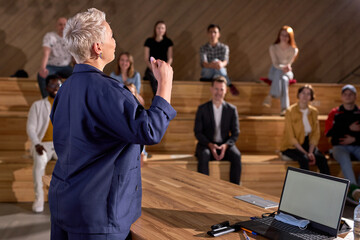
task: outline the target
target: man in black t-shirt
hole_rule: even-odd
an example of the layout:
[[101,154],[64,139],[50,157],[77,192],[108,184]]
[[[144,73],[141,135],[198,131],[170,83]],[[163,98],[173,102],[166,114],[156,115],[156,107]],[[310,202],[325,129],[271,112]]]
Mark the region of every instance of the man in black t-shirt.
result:
[[360,111],[356,104],[356,90],[354,86],[350,85],[345,85],[342,89],[341,99],[343,104],[333,109],[329,114],[325,126],[325,133],[327,137],[331,137],[331,142],[333,146],[333,156],[340,165],[345,178],[349,179],[352,184],[360,183],[356,181],[355,175],[352,168],[351,158],[350,155],[353,155],[359,162],[360,158]]

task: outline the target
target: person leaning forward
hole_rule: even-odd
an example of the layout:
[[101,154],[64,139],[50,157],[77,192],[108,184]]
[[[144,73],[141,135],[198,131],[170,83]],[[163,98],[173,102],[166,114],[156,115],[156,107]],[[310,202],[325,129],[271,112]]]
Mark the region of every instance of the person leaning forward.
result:
[[198,142],[196,149],[196,156],[198,160],[198,172],[209,175],[209,167],[208,165],[210,160],[227,160],[231,162],[230,171],[230,182],[237,184],[240,184],[241,169],[241,154],[235,144],[237,140],[240,131],[239,128],[238,112],[235,106],[224,101],[227,87],[226,86],[226,78],[221,76],[213,80],[211,90],[212,96],[212,100],[199,106],[196,115],[194,131]]
[[163,61],[152,59],[152,69],[159,85],[151,106],[148,110],[144,109],[129,90],[121,83],[103,73],[103,68],[115,58],[115,42],[112,31],[105,18],[105,13],[93,8],[85,12],[79,13],[68,21],[64,31],[64,37],[71,53],[78,64],[74,67],[73,73],[61,87],[55,99],[50,118],[53,123],[53,140],[58,159],[52,175],[49,191],[49,203],[51,214],[51,240],[66,239],[70,240],[85,239],[131,239],[130,226],[141,216],[141,203],[142,193],[140,163],[140,155],[144,145],[151,145],[160,142],[170,122],[175,117],[176,112],[170,104],[173,73],[171,66]]

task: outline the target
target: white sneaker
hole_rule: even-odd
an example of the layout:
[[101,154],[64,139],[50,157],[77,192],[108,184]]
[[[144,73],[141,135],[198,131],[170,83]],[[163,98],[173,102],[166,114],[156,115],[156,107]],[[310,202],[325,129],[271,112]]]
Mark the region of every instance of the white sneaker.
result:
[[33,202],[32,208],[33,212],[38,213],[39,213],[43,212],[44,208],[44,200],[42,199],[35,199],[34,204]]
[[262,105],[269,108],[271,107],[271,103],[272,99],[270,95],[268,95],[264,100],[263,104]]

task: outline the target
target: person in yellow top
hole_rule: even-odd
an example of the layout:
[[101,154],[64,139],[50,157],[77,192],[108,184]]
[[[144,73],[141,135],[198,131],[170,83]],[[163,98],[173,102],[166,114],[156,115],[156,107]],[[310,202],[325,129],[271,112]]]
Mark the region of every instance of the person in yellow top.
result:
[[316,148],[320,138],[320,130],[318,118],[318,110],[314,107],[310,105],[310,102],[314,100],[314,92],[311,85],[306,85],[299,88],[297,96],[298,102],[292,105],[286,110],[285,119],[285,125],[284,134],[281,146],[281,150],[282,154],[294,160],[299,162],[300,168],[309,170],[309,165],[317,165],[321,173],[330,174],[329,168],[325,156]]
[[50,75],[45,79],[46,83],[46,91],[48,92],[48,96],[40,100],[34,102],[29,110],[27,124],[27,133],[32,143],[31,152],[34,161],[33,168],[33,176],[35,195],[35,200],[32,207],[32,210],[37,213],[42,212],[44,208],[44,196],[42,180],[47,162],[53,158],[57,159],[53,144],[53,126],[49,117],[56,93],[61,85],[61,78],[57,75]]

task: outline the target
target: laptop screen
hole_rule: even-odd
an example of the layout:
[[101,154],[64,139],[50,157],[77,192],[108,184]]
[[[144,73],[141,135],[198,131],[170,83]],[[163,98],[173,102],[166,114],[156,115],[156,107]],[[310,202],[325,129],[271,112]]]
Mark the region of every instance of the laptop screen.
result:
[[303,170],[289,167],[287,173],[279,206],[280,211],[294,215],[309,220],[313,223],[317,223],[326,226],[324,230],[328,231],[327,227],[333,229],[337,232],[343,209],[349,184],[348,180]]

